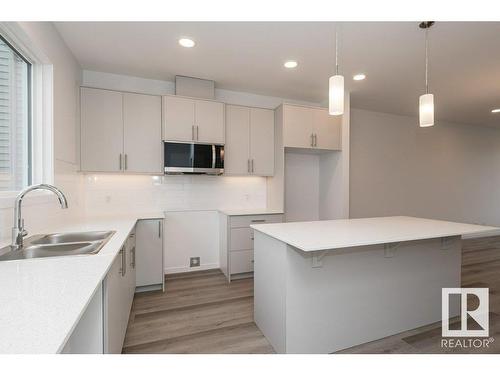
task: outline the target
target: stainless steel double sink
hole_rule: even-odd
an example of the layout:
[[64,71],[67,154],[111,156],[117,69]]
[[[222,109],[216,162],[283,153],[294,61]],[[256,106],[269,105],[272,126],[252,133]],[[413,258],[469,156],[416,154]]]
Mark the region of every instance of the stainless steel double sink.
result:
[[78,232],[37,235],[25,239],[23,247],[18,250],[12,251],[10,246],[0,249],[0,261],[36,258],[49,257],[80,255],[88,255],[97,254],[108,240],[112,237],[115,231],[93,231],[89,232]]

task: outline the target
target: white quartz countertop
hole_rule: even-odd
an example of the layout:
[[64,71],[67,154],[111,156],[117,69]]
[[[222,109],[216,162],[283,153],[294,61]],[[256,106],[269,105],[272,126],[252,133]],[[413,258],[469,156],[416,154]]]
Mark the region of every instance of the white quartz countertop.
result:
[[285,214],[282,210],[262,209],[229,209],[225,210],[219,210],[219,212],[228,216],[238,216],[259,215]]
[[46,233],[81,231],[110,230],[117,231],[98,253],[93,255],[58,257],[4,261],[0,261],[0,353],[56,353],[61,351],[83,313],[95,291],[102,281],[125,240],[138,219],[147,219],[164,218],[163,212],[113,217],[83,218],[57,227]]
[[494,227],[459,223],[402,216],[389,217],[331,220],[307,222],[294,222],[251,225],[252,228],[306,252],[361,246],[453,236],[474,237],[500,235],[500,228]]

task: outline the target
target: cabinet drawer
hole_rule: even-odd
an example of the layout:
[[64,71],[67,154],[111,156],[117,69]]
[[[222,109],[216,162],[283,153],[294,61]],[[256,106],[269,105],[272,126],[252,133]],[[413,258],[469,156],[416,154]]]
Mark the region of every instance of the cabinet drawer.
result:
[[229,250],[231,251],[240,250],[244,250],[253,249],[253,229],[249,228],[232,228],[230,234],[230,245]]
[[253,224],[277,223],[283,222],[283,215],[279,214],[273,214],[271,215],[259,215],[237,216],[232,216],[230,220],[230,228],[241,228],[248,227]]
[[253,250],[244,250],[242,251],[235,251],[230,253],[230,270],[231,274],[236,274],[240,273],[253,272],[253,262],[254,254]]

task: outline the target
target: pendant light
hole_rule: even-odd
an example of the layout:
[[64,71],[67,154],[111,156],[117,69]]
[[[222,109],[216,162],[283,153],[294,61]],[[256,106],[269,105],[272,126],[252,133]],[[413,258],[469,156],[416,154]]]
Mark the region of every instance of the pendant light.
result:
[[335,35],[335,74],[329,78],[329,115],[342,115],[344,112],[344,77],[339,74],[338,53],[338,30],[336,26]]
[[429,127],[434,125],[434,98],[433,94],[429,93],[428,78],[428,29],[435,23],[432,21],[427,21],[419,24],[420,29],[425,29],[425,90],[426,90],[425,94],[420,96],[419,101],[419,121],[420,127]]

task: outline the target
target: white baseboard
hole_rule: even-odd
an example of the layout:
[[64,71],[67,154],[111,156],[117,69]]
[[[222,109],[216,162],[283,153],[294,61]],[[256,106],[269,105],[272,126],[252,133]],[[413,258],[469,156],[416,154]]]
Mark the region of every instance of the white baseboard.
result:
[[197,267],[168,267],[164,269],[164,273],[166,274],[170,274],[186,272],[190,272],[218,268],[220,267],[218,263],[210,263],[208,264],[203,264]]

